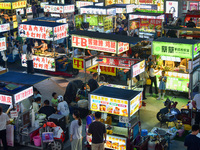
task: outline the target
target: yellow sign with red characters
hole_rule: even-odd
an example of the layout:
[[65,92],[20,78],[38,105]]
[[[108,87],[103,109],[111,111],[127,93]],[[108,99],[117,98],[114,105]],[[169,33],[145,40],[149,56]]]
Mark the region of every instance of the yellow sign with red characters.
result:
[[26,7],[27,2],[25,1],[16,1],[18,2],[13,2],[12,5],[12,9],[15,9],[22,8]]
[[[100,66],[101,72],[101,74],[111,75],[112,76],[116,76],[116,68],[112,67],[102,66]],[[73,68],[75,69],[84,70],[84,59],[78,58],[73,58]],[[91,67],[86,70],[92,72],[97,72],[98,65],[95,65]]]
[[5,2],[1,2],[0,5],[0,9],[11,9],[11,3]]

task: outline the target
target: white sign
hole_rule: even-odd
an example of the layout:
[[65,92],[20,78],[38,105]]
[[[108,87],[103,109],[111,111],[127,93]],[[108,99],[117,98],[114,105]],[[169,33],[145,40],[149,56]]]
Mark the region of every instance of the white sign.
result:
[[81,1],[76,1],[76,7],[78,8],[86,6],[93,5],[93,2]]
[[0,103],[3,104],[12,105],[12,97],[7,95],[4,95],[0,94]]
[[10,114],[11,118],[17,118],[18,116],[18,112],[16,111],[10,111]]
[[178,1],[166,1],[166,13],[170,13],[173,14],[173,17],[178,17]]
[[18,103],[27,98],[33,95],[33,87],[32,86],[14,95],[15,103]]
[[130,116],[134,115],[139,109],[140,107],[141,109],[142,99],[142,92],[140,93],[130,101],[130,109],[131,113],[130,111]]
[[6,37],[2,37],[1,39],[0,37],[0,51],[2,51],[6,50]]
[[27,15],[28,14],[31,14],[32,12],[32,7],[28,7],[26,10]]
[[104,6],[104,3],[102,2],[100,3],[95,3],[95,6]]
[[133,4],[129,4],[131,5],[126,5],[126,13],[130,13],[133,12],[137,5]]
[[137,63],[132,66],[132,78],[140,74],[145,71],[145,60],[142,61]]
[[181,62],[181,58],[177,57],[163,56],[161,56],[161,59],[164,60],[177,62]]
[[140,15],[129,14],[129,20],[138,19],[138,18],[149,19],[164,19],[164,15],[156,16],[158,17],[154,16],[150,16]]
[[74,6],[75,5],[67,5],[63,6],[59,5],[45,5],[44,10],[44,12],[59,13],[71,13],[75,11]]
[[60,19],[55,22],[63,23],[66,23],[66,18],[62,18],[64,19]]
[[64,13],[71,13],[75,12],[75,10],[74,5],[67,5],[65,6],[64,7]]
[[[37,56],[33,55],[33,62],[34,68],[39,69],[51,71],[55,71],[55,59],[53,58],[45,57]],[[22,59],[21,57],[22,65],[23,67],[27,67],[27,65],[26,60],[27,62],[26,54],[22,54]]]
[[51,17],[60,17],[60,14],[51,14]]
[[107,15],[111,15],[115,16],[116,14],[116,9],[114,8],[109,8],[111,9],[107,9]]
[[40,5],[41,8],[44,8],[46,4],[47,5],[50,4],[48,3],[50,2],[41,2]]
[[[68,35],[68,24],[64,24],[64,25],[54,27],[54,40],[58,40],[64,38],[66,38]],[[65,17],[64,19],[66,20]]]
[[18,8],[20,9],[16,9],[16,15],[17,15],[19,11],[21,16],[22,15],[24,14],[24,9],[22,8]]
[[129,123],[129,121],[128,117],[123,116],[119,116],[119,122],[124,123]]
[[10,30],[10,24],[8,23],[4,24],[0,24],[0,32],[5,32]]
[[[80,8],[80,14],[92,14],[103,15],[107,15],[107,10],[106,9],[102,9],[90,8]],[[111,10],[112,10],[112,9],[111,8]]]

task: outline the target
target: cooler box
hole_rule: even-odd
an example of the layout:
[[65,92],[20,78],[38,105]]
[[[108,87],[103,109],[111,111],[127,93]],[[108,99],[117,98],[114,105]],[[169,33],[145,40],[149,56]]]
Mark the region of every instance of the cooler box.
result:
[[49,116],[48,119],[50,122],[54,122],[57,126],[60,126],[65,132],[66,128],[66,125],[65,116],[56,114],[53,114]]

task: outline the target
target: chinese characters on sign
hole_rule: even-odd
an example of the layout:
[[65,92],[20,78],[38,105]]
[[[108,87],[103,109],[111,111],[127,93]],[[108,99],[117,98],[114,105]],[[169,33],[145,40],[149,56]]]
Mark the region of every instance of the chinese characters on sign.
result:
[[31,25],[21,24],[18,29],[19,29],[19,33],[20,37],[32,38],[36,39],[40,39],[49,40],[53,41],[53,34],[52,27],[48,27],[42,26]]
[[106,16],[108,17],[104,17],[104,31],[107,31],[112,29],[113,27],[113,17],[111,16]]
[[164,15],[156,16],[158,17],[154,16],[150,16],[140,15],[129,14],[129,20],[138,19],[138,18],[151,19],[164,19]]
[[54,36],[55,34],[54,40],[58,40],[64,38],[68,36],[68,24],[65,24],[60,26],[54,27]]
[[58,5],[48,5],[48,4],[44,6],[44,12],[59,13],[70,13],[74,12],[74,5],[64,5],[66,6]]
[[10,24],[8,23],[4,23],[6,24],[0,24],[0,32],[3,32],[11,30],[10,29]]
[[116,43],[115,41],[105,40],[90,38],[84,37],[80,37],[72,35],[72,47],[77,47],[81,48],[94,50],[106,52],[112,53],[116,53]]
[[128,117],[128,101],[126,100],[112,98],[100,96],[92,95],[90,95],[90,107],[92,111],[99,111],[105,113],[113,114],[115,115],[124,116]]
[[11,9],[11,3],[0,2],[0,9]]
[[122,53],[128,50],[129,50],[129,43],[118,42],[118,54]]
[[81,1],[76,1],[76,7],[78,8],[86,6],[93,5],[93,2]]
[[3,104],[12,105],[12,97],[10,96],[0,94],[0,103]]
[[13,2],[12,5],[12,9],[22,8],[26,7],[26,1],[19,1],[17,2]]
[[6,39],[7,38],[4,37],[0,38],[0,51],[6,50]]
[[140,61],[138,58],[138,60],[136,59],[127,58],[117,57],[101,56],[99,56],[99,59],[103,59],[104,60],[98,63],[102,66],[105,66],[115,67],[119,68],[130,69],[131,65],[132,65]]
[[158,31],[161,31],[162,25],[162,19],[145,19],[141,18],[140,21],[140,31],[151,32],[155,32],[156,28]]
[[159,42],[153,41],[153,55],[168,56],[183,58],[187,58],[192,59],[192,49],[193,45],[191,44],[187,44],[175,43]]
[[28,14],[31,14],[32,12],[32,7],[28,7],[26,10],[27,15]]
[[106,9],[102,9],[88,8],[80,8],[80,14],[92,14],[103,15],[107,15],[107,10]]
[[[55,71],[55,62],[54,58],[45,57],[35,56],[33,54],[33,62],[34,68],[39,69],[51,71]],[[26,60],[27,62],[26,54],[23,54],[22,57],[21,62],[22,60],[22,65],[23,67],[27,67]]]
[[134,115],[139,109],[140,107],[141,109],[142,103],[142,92],[140,93],[130,101],[130,107],[131,113],[130,111],[130,116]]
[[17,103],[33,95],[33,87],[30,87],[14,95],[15,101],[15,103]]
[[64,13],[71,13],[75,11],[74,6],[75,5],[67,5],[65,6],[64,7]]
[[132,78],[140,74],[145,71],[145,60],[144,60],[140,62],[138,62],[138,63],[133,65],[132,68]]

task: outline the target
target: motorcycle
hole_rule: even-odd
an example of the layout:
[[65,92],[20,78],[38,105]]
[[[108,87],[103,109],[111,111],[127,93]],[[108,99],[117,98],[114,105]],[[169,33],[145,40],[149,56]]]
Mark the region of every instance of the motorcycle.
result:
[[174,99],[172,98],[176,98],[177,97],[172,97],[171,100],[168,97],[164,103],[165,108],[160,109],[160,110],[157,114],[157,118],[161,123],[170,122],[174,121],[180,113],[180,112],[176,107],[178,103],[178,102],[171,101]]

